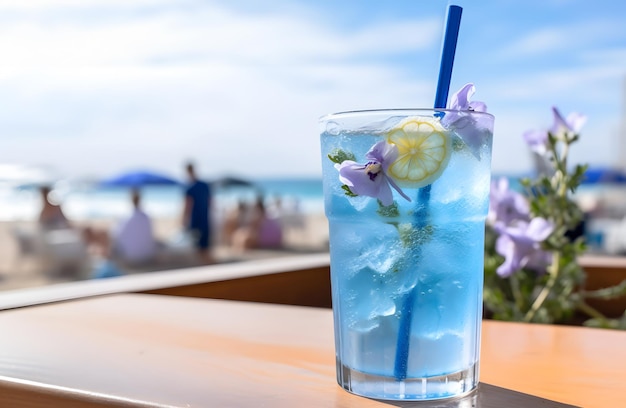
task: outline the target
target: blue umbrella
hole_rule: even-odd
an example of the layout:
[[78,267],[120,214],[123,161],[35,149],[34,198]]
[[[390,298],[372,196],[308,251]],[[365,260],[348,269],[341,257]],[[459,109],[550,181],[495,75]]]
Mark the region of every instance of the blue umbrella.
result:
[[130,171],[102,181],[100,183],[101,186],[119,187],[126,187],[137,188],[147,186],[155,186],[180,185],[180,182],[175,179],[165,175],[150,171]]
[[595,167],[593,168],[589,168],[585,173],[582,182],[584,184],[606,184],[610,183],[617,184],[621,184],[626,183],[626,173],[618,169],[605,167]]

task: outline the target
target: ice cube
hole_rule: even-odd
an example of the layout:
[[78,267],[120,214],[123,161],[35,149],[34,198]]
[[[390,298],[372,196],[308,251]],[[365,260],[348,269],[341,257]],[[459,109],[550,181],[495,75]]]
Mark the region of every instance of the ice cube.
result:
[[472,350],[474,345],[471,341],[463,340],[463,336],[455,333],[433,333],[431,336],[411,337],[410,351],[408,365],[408,371],[411,376],[422,377],[441,375],[460,371],[469,367],[474,363]]
[[[343,363],[360,371],[390,375],[392,374],[389,362],[394,360],[398,327],[398,320],[393,316],[385,316],[363,322],[359,328],[365,328],[366,322],[370,325],[367,330],[358,330],[354,327],[347,328],[344,332],[344,352],[342,356]],[[381,371],[386,367],[390,367],[388,372]]]
[[372,319],[360,319],[353,321],[350,327],[351,331],[361,334],[369,332],[379,327],[379,321],[376,317]]
[[372,246],[360,256],[369,269],[384,276],[397,270],[404,254],[404,250],[399,243],[395,243],[391,244],[390,242],[385,243],[383,242]]
[[349,201],[353,208],[357,211],[361,211],[366,210],[367,206],[371,204],[372,200],[370,197],[364,196],[359,196],[355,197],[350,197]]
[[383,120],[369,123],[357,129],[354,133],[361,133],[378,134],[385,133],[397,125],[398,123],[406,118],[405,116],[393,116]]
[[372,299],[374,303],[370,313],[369,319],[373,319],[382,316],[390,316],[396,314],[396,305],[394,301],[389,297],[381,296],[377,296]]

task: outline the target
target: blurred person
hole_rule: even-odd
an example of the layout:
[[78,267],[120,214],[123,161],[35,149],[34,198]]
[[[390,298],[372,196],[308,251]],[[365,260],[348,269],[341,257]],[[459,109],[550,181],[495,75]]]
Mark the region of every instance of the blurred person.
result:
[[277,195],[276,194],[267,206],[266,210],[267,212],[271,217],[280,219],[284,214],[283,201],[281,197],[282,196]]
[[42,228],[47,229],[61,229],[72,228],[60,205],[52,200],[51,195],[51,190],[50,186],[41,186],[39,189],[42,202],[42,206],[38,220]]
[[239,199],[236,205],[229,210],[226,214],[222,225],[221,236],[221,242],[227,246],[231,246],[234,234],[237,230],[245,225],[248,214],[248,205],[243,199]]
[[48,186],[43,186],[39,188],[42,201],[42,208],[38,220],[40,225],[44,231],[59,230],[70,230],[79,232],[85,244],[91,252],[99,254],[106,250],[108,243],[108,237],[106,232],[89,226],[82,228],[74,228],[64,213],[60,204],[56,203],[52,198],[52,189]]
[[186,165],[186,170],[189,182],[185,191],[185,198],[182,221],[185,227],[191,235],[198,253],[205,263],[209,263],[214,262],[210,250],[211,244],[211,215],[212,193],[210,185],[203,181],[199,180],[196,174],[194,166],[191,162]]
[[82,279],[89,268],[88,247],[91,243],[86,239],[92,237],[72,225],[64,213],[60,205],[54,198],[52,188],[46,185],[39,188],[42,203],[42,207],[38,218],[39,228],[37,234],[24,238],[32,244],[38,242],[28,250],[34,252],[40,259],[42,266],[41,272],[50,276],[78,279]]
[[111,247],[113,256],[120,259],[125,262],[133,264],[138,264],[147,262],[153,260],[157,253],[158,245],[153,233],[152,223],[150,217],[145,213],[141,207],[141,196],[139,190],[133,190],[131,194],[131,199],[133,207],[131,215],[125,220],[121,222],[113,232],[111,237],[112,241]]
[[282,228],[278,219],[274,217],[269,216],[266,210],[263,198],[257,197],[249,223],[235,231],[233,238],[233,246],[236,250],[241,251],[252,249],[265,249],[278,248],[282,247]]

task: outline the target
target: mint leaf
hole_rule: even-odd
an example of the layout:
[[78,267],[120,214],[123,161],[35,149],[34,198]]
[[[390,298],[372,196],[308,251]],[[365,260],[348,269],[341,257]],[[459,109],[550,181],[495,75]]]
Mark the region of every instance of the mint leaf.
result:
[[452,138],[452,147],[454,151],[459,151],[465,148],[466,146],[466,144],[459,136]]
[[332,162],[340,164],[346,160],[350,160],[355,161],[356,159],[353,153],[349,152],[345,152],[344,150],[340,149],[337,148],[328,154],[328,157]]
[[423,227],[418,227],[412,224],[402,224],[398,226],[398,230],[401,241],[405,247],[409,247],[420,246],[425,244],[431,239],[434,232],[434,227],[431,225],[427,225]]
[[344,190],[346,196],[353,197],[357,197],[358,195],[354,193],[350,190],[349,186],[348,186],[344,184],[341,188]]
[[379,207],[377,211],[377,213],[383,217],[393,218],[398,217],[400,215],[397,204],[395,201],[391,204],[387,206],[384,206],[380,200],[378,200]]

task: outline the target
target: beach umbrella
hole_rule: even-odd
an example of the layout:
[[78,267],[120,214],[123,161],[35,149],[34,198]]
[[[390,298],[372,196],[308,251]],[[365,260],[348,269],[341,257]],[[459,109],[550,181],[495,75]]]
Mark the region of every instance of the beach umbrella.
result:
[[595,167],[593,168],[589,168],[585,173],[582,182],[584,184],[626,184],[626,173],[618,169],[606,167]]
[[115,187],[123,187],[138,188],[146,186],[163,186],[180,185],[181,183],[177,180],[161,173],[150,171],[141,170],[139,171],[129,171],[101,181],[99,184],[102,186]]
[[249,187],[253,188],[256,187],[255,183],[248,180],[236,177],[229,176],[225,176],[216,180],[212,184],[218,187],[226,188],[233,187]]

